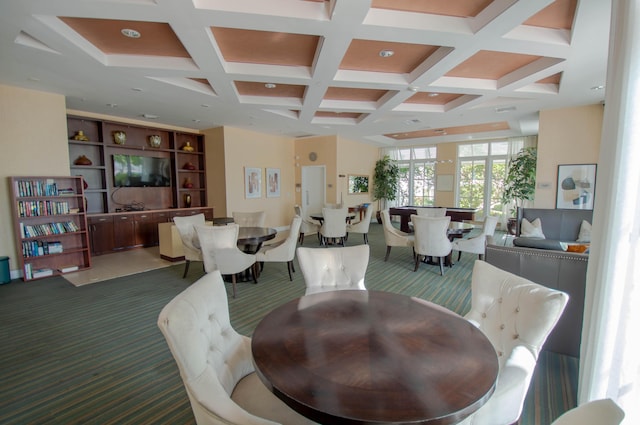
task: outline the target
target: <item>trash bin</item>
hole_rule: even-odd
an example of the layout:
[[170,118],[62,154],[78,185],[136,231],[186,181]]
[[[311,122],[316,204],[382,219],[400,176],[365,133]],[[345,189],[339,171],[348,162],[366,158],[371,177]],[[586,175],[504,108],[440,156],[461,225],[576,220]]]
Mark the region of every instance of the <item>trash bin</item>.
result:
[[9,283],[11,282],[10,272],[9,265],[9,257],[5,256],[0,256],[0,284]]

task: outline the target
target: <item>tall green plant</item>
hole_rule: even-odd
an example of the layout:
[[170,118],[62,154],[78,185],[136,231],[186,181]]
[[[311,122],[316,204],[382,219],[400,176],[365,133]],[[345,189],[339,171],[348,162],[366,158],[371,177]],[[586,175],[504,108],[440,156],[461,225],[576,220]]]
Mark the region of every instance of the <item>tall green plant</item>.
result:
[[396,162],[386,155],[383,158],[377,161],[374,169],[373,196],[373,201],[378,200],[382,202],[382,209],[386,208],[386,201],[396,199],[399,177],[399,168]]
[[[531,147],[522,149],[515,157],[509,160],[508,164],[507,175],[505,180],[504,191],[502,195],[502,201],[506,204],[514,201],[516,207],[522,207],[525,200],[533,200],[535,193],[537,152],[536,148]],[[515,212],[515,208],[511,210],[512,214]]]

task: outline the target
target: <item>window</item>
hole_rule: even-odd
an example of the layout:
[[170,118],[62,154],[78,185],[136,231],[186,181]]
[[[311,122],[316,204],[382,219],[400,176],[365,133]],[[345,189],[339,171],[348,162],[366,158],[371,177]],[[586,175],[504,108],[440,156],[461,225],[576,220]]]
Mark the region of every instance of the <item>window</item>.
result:
[[511,142],[505,141],[486,142],[458,145],[458,167],[459,171],[458,190],[458,207],[477,208],[476,217],[483,217],[487,215],[503,215],[503,207],[501,197],[503,190],[506,173],[506,166],[510,150],[516,152],[522,148],[524,144],[521,140]]
[[430,146],[428,147],[420,147],[401,149],[397,150],[397,159],[400,172],[399,188],[396,205],[433,206],[435,201],[435,170],[436,146]]

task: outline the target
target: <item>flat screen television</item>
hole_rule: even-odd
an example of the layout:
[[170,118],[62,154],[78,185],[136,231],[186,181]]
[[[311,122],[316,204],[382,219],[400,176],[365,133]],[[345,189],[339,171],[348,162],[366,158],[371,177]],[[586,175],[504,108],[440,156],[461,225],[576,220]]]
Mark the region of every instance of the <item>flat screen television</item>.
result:
[[171,187],[171,165],[170,158],[166,158],[134,155],[114,154],[113,161],[114,187]]

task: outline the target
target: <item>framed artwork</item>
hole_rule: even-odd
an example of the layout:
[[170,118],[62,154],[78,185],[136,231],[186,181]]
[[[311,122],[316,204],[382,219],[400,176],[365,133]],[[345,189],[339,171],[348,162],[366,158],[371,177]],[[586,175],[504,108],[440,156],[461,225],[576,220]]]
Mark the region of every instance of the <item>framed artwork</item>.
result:
[[269,198],[276,197],[280,197],[280,179],[281,181],[280,169],[276,168],[266,168],[267,182],[267,197]]
[[262,169],[260,168],[245,167],[245,196],[247,199],[254,198],[261,198],[262,176]]
[[557,195],[556,200],[556,208],[561,209],[582,209],[589,210],[593,209],[595,192],[596,164],[569,164],[567,165],[558,165]]

